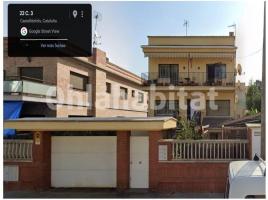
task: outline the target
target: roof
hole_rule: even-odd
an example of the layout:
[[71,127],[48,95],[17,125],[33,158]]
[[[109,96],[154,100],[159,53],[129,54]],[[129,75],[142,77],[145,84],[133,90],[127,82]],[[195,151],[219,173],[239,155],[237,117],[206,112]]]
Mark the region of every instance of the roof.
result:
[[247,123],[246,126],[250,128],[261,128],[261,123]]
[[210,48],[214,49],[221,48],[231,48],[229,49],[237,48],[232,45],[181,45],[177,44],[179,45],[143,45],[140,47],[145,48],[179,48],[177,47],[182,48],[194,48],[192,49],[201,48]]
[[133,130],[152,131],[172,129],[176,128],[177,120],[171,117],[111,117],[107,118],[101,117],[81,117],[63,118],[59,118],[49,117],[47,118],[22,118],[14,120],[10,120],[4,121],[4,128],[9,128],[24,131],[102,131]]
[[165,38],[166,37],[181,38],[191,38],[202,37],[207,38],[205,37],[209,38],[212,37],[216,38],[220,38],[224,37],[222,38],[228,37],[226,38],[232,37],[236,37],[234,36],[228,36],[230,35],[223,36],[217,35],[219,36],[215,35],[203,35],[187,36],[176,36],[172,35],[174,36],[170,35],[161,35],[155,36],[157,35],[151,36],[150,35],[146,37],[149,37],[147,38],[152,37],[157,37],[155,38],[161,37]]
[[260,177],[264,176],[264,174],[266,167],[264,162],[260,161],[255,161],[249,160],[251,161],[234,161],[230,163],[229,168],[229,175],[230,180],[239,177],[248,177],[246,178],[253,177]]
[[[113,74],[121,77],[122,78],[137,84],[141,85],[141,77],[134,73],[115,64],[108,61],[107,62],[105,67],[98,65],[91,60],[87,57],[60,57],[58,58],[65,59],[73,59],[77,61],[79,61],[83,63],[89,67],[95,67],[104,70]],[[5,47],[4,50],[7,50],[8,37],[3,37],[5,45],[3,46]],[[103,50],[96,48],[101,51]],[[90,56],[93,57],[93,56],[94,55]],[[106,60],[106,57],[105,58]]]
[[222,125],[227,126],[245,127],[246,127],[246,124],[251,123],[261,123],[261,114],[259,113],[255,115],[246,116],[238,119],[228,121],[223,123]]
[[148,45],[151,46],[159,46],[157,45],[163,46],[161,45],[170,46],[183,45],[189,46],[187,45],[193,46],[191,45],[206,46],[230,46],[235,47],[235,37],[233,36],[148,36]]
[[234,118],[228,117],[214,117],[216,116],[211,117],[205,116],[207,117],[203,117],[203,119],[202,124],[205,125],[209,125],[209,128],[221,128],[224,122],[227,122],[233,119]]

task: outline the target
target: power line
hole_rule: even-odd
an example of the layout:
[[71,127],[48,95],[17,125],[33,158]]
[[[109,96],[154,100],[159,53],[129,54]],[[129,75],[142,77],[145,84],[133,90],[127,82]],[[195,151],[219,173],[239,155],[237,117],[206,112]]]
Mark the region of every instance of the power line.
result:
[[260,52],[261,50],[262,52],[262,48],[259,49],[245,56],[237,57],[237,59],[243,59],[254,55]]

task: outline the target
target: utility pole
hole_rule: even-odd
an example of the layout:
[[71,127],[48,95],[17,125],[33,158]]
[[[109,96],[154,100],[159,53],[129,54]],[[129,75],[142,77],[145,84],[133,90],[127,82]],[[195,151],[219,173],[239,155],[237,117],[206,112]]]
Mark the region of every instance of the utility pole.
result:
[[265,103],[266,99],[266,91],[265,93],[266,87],[265,89],[266,81],[266,1],[264,1],[264,12],[263,37],[263,45],[262,64],[262,88],[261,107],[261,156],[263,160],[266,160],[266,151],[265,153],[266,145],[266,141],[265,143],[266,137],[266,129],[265,125],[266,119],[265,115],[266,113],[266,107]]
[[183,26],[185,26],[186,30],[186,37],[187,35],[187,30],[189,25],[189,21],[188,20],[184,20]]

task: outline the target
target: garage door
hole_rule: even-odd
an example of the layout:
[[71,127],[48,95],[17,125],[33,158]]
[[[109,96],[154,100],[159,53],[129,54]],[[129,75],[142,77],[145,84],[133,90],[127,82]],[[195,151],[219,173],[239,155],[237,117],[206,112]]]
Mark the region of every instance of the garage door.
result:
[[51,179],[51,183],[52,187],[116,187],[116,136],[52,136],[52,147]]

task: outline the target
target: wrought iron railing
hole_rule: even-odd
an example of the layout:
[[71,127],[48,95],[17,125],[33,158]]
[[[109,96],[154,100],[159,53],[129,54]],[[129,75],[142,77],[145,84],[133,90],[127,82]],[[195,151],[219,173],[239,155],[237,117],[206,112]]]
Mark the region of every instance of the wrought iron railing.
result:
[[208,73],[204,72],[180,72],[177,74],[161,75],[157,72],[148,72],[146,73],[142,73],[141,76],[144,85],[150,85],[154,84],[158,86],[167,86],[171,85],[180,86],[234,86],[235,84],[235,72],[218,73],[213,76],[209,76]]

